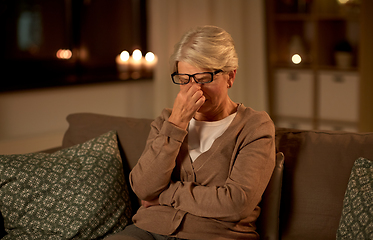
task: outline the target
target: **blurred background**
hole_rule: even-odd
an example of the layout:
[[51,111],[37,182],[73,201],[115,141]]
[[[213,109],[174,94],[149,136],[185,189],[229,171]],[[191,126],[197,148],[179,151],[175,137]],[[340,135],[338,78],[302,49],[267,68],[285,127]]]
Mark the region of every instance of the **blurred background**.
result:
[[[277,127],[350,131],[357,132],[373,131],[373,71],[373,35],[372,0],[366,0],[187,0],[53,0],[1,0],[0,5],[0,43],[4,47],[0,55],[0,154],[23,153],[37,151],[61,145],[63,134],[67,128],[66,115],[77,112],[90,112],[120,116],[144,118],[155,118],[164,107],[171,107],[179,88],[171,82],[169,60],[174,45],[186,31],[197,26],[208,24],[222,27],[231,34],[235,42],[239,58],[239,67],[235,83],[229,94],[233,100],[255,109],[267,111],[275,122]],[[144,60],[147,52],[155,53],[155,58]],[[137,49],[143,53],[138,60],[132,52]]]

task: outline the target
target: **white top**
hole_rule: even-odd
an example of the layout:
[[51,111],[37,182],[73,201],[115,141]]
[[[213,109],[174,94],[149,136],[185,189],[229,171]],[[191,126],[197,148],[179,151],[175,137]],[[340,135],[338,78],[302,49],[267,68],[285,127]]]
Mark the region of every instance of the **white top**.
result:
[[209,150],[215,140],[223,134],[233,120],[237,113],[236,112],[221,120],[209,122],[205,121],[198,121],[193,118],[191,120],[188,127],[189,134],[188,137],[188,144],[189,154],[193,162],[194,162],[199,155]]

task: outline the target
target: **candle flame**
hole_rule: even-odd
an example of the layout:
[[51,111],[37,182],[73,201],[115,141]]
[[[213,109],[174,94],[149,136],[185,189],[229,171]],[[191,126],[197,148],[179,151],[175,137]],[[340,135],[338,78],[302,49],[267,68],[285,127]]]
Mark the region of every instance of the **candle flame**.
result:
[[145,58],[147,62],[151,62],[155,60],[155,56],[152,52],[148,52],[145,56]]
[[137,61],[141,60],[142,56],[142,54],[140,50],[138,49],[137,49],[133,51],[132,55],[133,59]]
[[128,51],[122,51],[120,55],[120,59],[123,61],[128,61],[130,57],[130,56]]
[[56,54],[57,58],[62,59],[69,59],[72,57],[72,53],[71,50],[67,49],[59,49]]

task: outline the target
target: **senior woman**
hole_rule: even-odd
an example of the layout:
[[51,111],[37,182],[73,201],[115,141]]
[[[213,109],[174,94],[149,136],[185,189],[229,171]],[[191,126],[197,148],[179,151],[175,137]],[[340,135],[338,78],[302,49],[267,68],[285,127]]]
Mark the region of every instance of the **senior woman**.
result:
[[238,60],[233,41],[230,35],[221,28],[213,26],[203,26],[190,31],[184,35],[175,48],[171,61],[174,72],[171,76],[174,83],[180,86],[180,90],[176,98],[172,109],[164,109],[160,116],[151,124],[151,129],[144,152],[130,174],[130,183],[134,191],[142,201],[142,205],[134,216],[132,225],[108,239],[260,239],[255,230],[255,222],[260,213],[259,203],[262,195],[269,181],[275,165],[274,124],[265,112],[259,112],[232,101],[228,95],[228,89],[233,86],[238,66]]

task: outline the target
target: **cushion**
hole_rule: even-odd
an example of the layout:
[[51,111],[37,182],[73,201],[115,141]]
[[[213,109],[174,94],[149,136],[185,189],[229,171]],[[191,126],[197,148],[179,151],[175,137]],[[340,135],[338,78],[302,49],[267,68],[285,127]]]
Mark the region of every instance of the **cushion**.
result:
[[[115,116],[92,113],[73,113],[66,117],[69,124],[69,127],[64,136],[62,146],[64,148],[79,144],[91,139],[111,130],[116,130],[119,142],[118,143],[123,162],[123,169],[126,177],[128,176],[131,170],[136,164],[142,153],[145,147],[150,130],[152,119],[145,119]],[[135,212],[140,206],[140,201],[132,190],[132,188],[128,186],[133,211]]]
[[0,155],[0,208],[4,218],[5,228],[8,234],[4,239],[97,239],[111,233],[117,232],[124,228],[130,220],[131,212],[130,204],[127,192],[127,187],[123,172],[121,158],[119,153],[116,132],[112,131],[81,144],[49,154],[45,153],[37,153],[10,155]]
[[373,239],[373,162],[364,158],[358,158],[355,162],[352,168],[343,203],[343,208],[339,226],[336,236],[336,239]]

